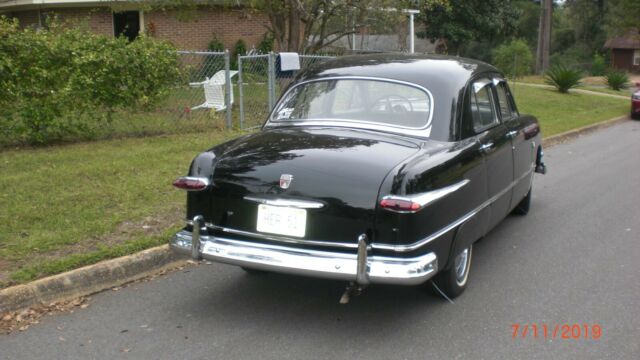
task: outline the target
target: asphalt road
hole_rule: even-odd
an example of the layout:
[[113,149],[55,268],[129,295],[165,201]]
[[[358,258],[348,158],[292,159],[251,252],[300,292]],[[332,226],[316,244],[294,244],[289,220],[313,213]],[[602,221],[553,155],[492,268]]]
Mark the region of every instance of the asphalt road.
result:
[[[372,286],[346,306],[337,304],[344,283],[279,275],[251,276],[234,267],[216,264],[196,266],[126,288],[94,295],[88,308],[44,318],[26,331],[0,337],[0,359],[328,359],[640,359],[640,147],[640,122],[626,122],[546,150],[548,176],[535,175],[532,211],[525,217],[510,216],[475,247],[468,290],[452,304],[418,287]],[[512,338],[513,323],[546,325],[583,324],[602,326],[603,332],[599,339],[556,339],[532,338]]]

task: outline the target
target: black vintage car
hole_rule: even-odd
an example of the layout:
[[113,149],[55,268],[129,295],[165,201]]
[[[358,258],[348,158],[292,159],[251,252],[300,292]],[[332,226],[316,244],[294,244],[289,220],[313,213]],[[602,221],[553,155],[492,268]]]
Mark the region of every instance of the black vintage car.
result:
[[526,214],[530,207],[533,171],[545,173],[539,125],[534,117],[520,114],[504,77],[497,69],[485,63],[459,57],[381,54],[340,58],[303,72],[283,95],[260,131],[219,145],[194,157],[187,176],[176,179],[174,186],[187,190],[187,224],[169,243],[174,250],[199,258],[241,266],[249,272],[270,271],[350,281],[346,295],[370,283],[417,285],[431,279],[449,298],[459,295],[466,287],[474,243],[511,212]]

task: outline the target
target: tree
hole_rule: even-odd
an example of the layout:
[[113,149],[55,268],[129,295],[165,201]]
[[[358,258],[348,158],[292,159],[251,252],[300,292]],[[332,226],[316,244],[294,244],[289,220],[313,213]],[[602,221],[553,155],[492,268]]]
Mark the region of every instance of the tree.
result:
[[550,45],[551,39],[551,27],[553,4],[553,0],[542,0],[541,5],[540,20],[539,22],[538,39],[536,57],[536,69],[539,74],[549,68]]
[[[250,0],[249,6],[268,15],[270,24],[269,29],[273,34],[277,44],[282,51],[292,51],[310,53],[315,53],[347,36],[355,33],[361,28],[371,25],[396,24],[402,21],[406,16],[401,10],[409,6],[411,2],[407,0],[371,0],[367,1],[349,0],[336,0],[332,1],[314,0]],[[429,2],[442,0],[426,0]]]
[[424,22],[426,29],[421,35],[433,41],[442,40],[446,47],[445,52],[454,54],[458,54],[461,46],[472,41],[486,41],[491,42],[496,38],[512,34],[516,27],[519,13],[512,5],[511,0],[450,0],[446,1],[425,2],[421,9],[420,19]]
[[633,30],[640,28],[640,1],[636,0],[608,0],[606,7],[608,11],[606,20],[607,26],[607,32],[610,37],[624,35]]

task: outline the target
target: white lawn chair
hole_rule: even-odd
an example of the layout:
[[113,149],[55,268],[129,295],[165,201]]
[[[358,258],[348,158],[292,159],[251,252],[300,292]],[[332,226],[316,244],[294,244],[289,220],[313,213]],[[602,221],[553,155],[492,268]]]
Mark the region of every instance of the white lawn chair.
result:
[[[205,101],[203,104],[190,108],[193,110],[204,108],[209,109],[214,109],[217,111],[222,111],[226,109],[225,102],[225,70],[220,70],[211,77],[206,79],[205,81],[193,83],[189,83],[190,86],[195,87],[202,86],[204,89],[205,97]],[[231,86],[230,98],[229,104],[232,105],[234,100],[232,83],[228,85]],[[233,78],[239,71],[230,71],[230,78]]]

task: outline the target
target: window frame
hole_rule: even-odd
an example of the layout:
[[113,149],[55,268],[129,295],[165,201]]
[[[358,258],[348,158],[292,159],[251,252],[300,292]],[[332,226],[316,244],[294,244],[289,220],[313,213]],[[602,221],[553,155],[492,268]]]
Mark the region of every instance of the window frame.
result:
[[[414,83],[398,80],[386,78],[359,76],[332,76],[313,79],[297,83],[293,86],[289,87],[285,93],[280,98],[269,115],[264,126],[275,125],[311,126],[326,125],[337,125],[341,124],[348,125],[359,125],[364,128],[377,129],[395,129],[407,131],[423,131],[431,128],[433,119],[434,105],[434,98],[430,90],[424,87]],[[295,89],[301,86],[312,83],[317,82],[333,81],[334,80],[357,80],[385,82],[412,87],[425,93],[429,102],[429,113],[424,125],[419,127],[410,127],[370,121],[358,120],[331,119],[321,120],[301,120],[297,119],[287,120],[278,120],[273,117],[278,111],[282,101]],[[428,134],[421,136],[430,136]]]
[[494,90],[495,92],[495,99],[497,103],[496,109],[500,109],[501,102],[500,101],[500,97],[498,94],[498,90],[501,85],[504,90],[508,107],[510,112],[510,117],[506,118],[503,118],[502,111],[499,111],[499,116],[502,123],[510,122],[519,118],[519,113],[515,105],[515,101],[506,80],[502,78],[497,77],[493,79]]
[[[488,77],[480,77],[470,82],[469,87],[470,99],[469,97],[470,118],[472,122],[471,127],[476,135],[480,134],[501,124],[502,123],[496,107],[496,99],[495,88],[493,80]],[[493,114],[493,123],[477,127],[476,124],[473,107],[474,103],[477,105],[475,86],[478,82],[486,82],[486,84],[479,89],[483,89],[488,86],[489,101]]]

